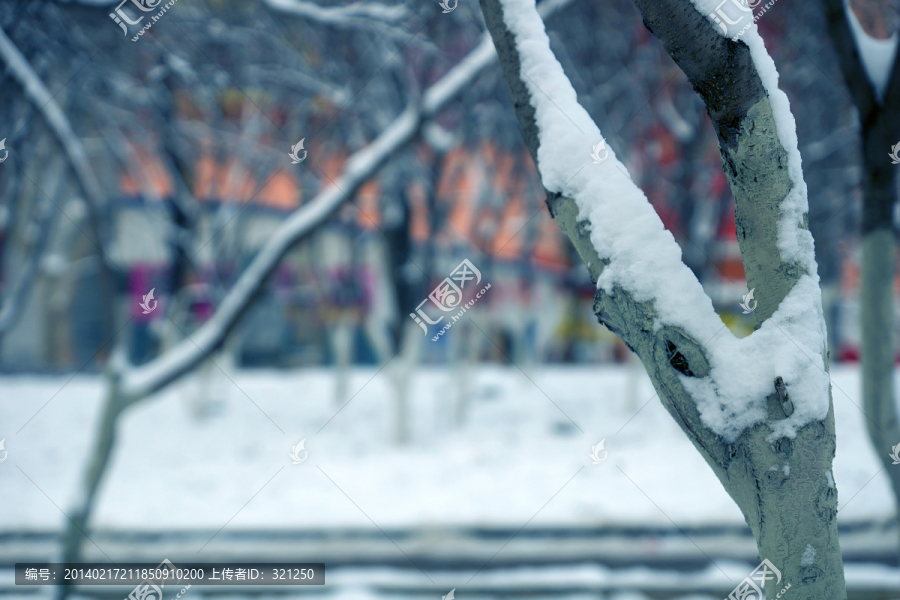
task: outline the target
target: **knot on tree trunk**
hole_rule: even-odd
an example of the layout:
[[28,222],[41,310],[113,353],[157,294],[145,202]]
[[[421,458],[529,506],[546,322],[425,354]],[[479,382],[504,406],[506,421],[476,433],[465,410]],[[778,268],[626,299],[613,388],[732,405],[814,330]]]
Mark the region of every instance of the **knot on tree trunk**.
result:
[[660,333],[658,339],[662,342],[661,347],[664,352],[665,358],[671,367],[683,375],[701,378],[707,376],[710,370],[708,362],[700,346],[677,329],[673,328],[664,328]]
[[685,375],[693,377],[694,375],[693,371],[691,371],[689,363],[682,353],[677,350],[677,346],[672,341],[666,340],[666,351],[669,362],[675,369]]

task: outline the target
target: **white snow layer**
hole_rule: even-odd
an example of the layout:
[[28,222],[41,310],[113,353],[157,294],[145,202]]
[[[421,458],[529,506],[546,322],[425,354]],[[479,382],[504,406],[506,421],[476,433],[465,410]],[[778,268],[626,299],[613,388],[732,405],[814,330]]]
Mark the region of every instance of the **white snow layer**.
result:
[[[453,427],[459,377],[448,369],[420,367],[409,385],[411,445],[398,448],[391,442],[396,408],[390,376],[374,367],[351,369],[347,387],[356,397],[339,412],[334,402],[335,372],[326,369],[268,370],[191,375],[123,413],[111,462],[100,489],[92,522],[97,529],[167,530],[226,529],[360,528],[376,531],[366,515],[383,528],[478,527],[569,527],[693,527],[707,524],[745,526],[745,519],[710,467],[659,402],[644,403],[656,396],[650,380],[642,371],[636,383],[625,368],[592,365],[585,367],[542,367],[527,378],[514,367],[478,367],[466,372],[471,392],[465,426]],[[101,375],[0,376],[0,438],[6,437],[7,460],[0,464],[0,532],[59,530],[75,502],[99,422],[106,381]],[[837,443],[833,481],[840,501],[837,522],[890,521],[895,517],[890,480],[868,438],[862,406],[859,367],[837,366],[832,370]],[[309,459],[294,465],[288,453],[303,438]],[[603,439],[609,455],[601,464],[593,464],[590,448]],[[856,548],[892,547],[888,530],[882,541],[868,540]]]
[[847,1],[845,0],[844,7],[865,72],[873,87],[878,102],[882,103],[887,89],[900,35],[896,31],[889,39],[878,39],[867,34]]
[[801,557],[801,561],[800,562],[801,566],[807,566],[815,564],[816,550],[808,543]]
[[[783,201],[777,241],[784,260],[799,261],[807,270],[773,315],[754,334],[738,340],[724,326],[695,276],[682,262],[680,247],[664,226],[643,192],[634,184],[610,147],[608,157],[597,165],[590,158],[590,149],[603,138],[598,127],[577,101],[577,95],[551,51],[545,29],[532,0],[501,0],[506,25],[514,35],[539,132],[538,167],[545,187],[575,200],[580,218],[590,224],[591,240],[599,256],[609,261],[597,284],[609,294],[617,287],[628,291],[637,301],[652,302],[657,314],[656,330],[665,325],[679,327],[705,346],[712,371],[704,379],[681,377],[697,404],[704,423],[728,442],[734,442],[744,430],[767,419],[766,396],[774,392],[774,379],[780,375],[784,380],[796,411],[787,419],[771,423],[775,437],[796,435],[796,430],[811,421],[824,419],[828,410],[829,384],[822,357],[825,340],[825,329],[811,234],[800,227],[807,209],[806,186],[803,181],[795,125],[786,95],[777,88],[778,74],[754,26],[742,38],[751,48],[753,59],[767,91],[775,117],[778,136],[787,153],[789,174],[794,186]],[[695,0],[695,6],[707,15],[717,0]]]

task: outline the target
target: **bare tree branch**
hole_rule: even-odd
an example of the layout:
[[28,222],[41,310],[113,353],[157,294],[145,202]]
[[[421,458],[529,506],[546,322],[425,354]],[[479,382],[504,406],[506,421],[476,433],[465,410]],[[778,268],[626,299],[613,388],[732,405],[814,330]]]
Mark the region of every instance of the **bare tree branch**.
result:
[[46,191],[38,190],[33,220],[33,229],[30,233],[30,251],[14,282],[7,291],[6,296],[0,311],[0,336],[6,334],[13,326],[40,270],[41,262],[44,257],[55,212],[54,203],[59,190],[63,165],[56,159],[49,169],[49,184]]
[[[341,206],[399,150],[414,139],[422,125],[432,119],[471,83],[497,56],[490,40],[485,40],[423,94],[418,105],[407,107],[372,143],[351,155],[344,165],[343,173],[308,203],[290,215],[257,254],[225,297],[213,317],[192,334],[152,361],[139,367],[127,366],[123,349],[119,347],[109,364],[111,383],[105,399],[97,440],[91,452],[80,494],[63,537],[63,562],[77,562],[83,535],[86,530],[99,485],[110,459],[115,442],[116,423],[122,410],[170,384],[196,367],[213,351],[222,345],[262,288],[265,281],[291,247],[309,235]],[[541,4],[540,12],[546,17],[569,4],[572,0],[551,0]],[[64,599],[69,592],[68,586],[58,586],[57,599]]]
[[[497,56],[492,43],[486,40],[464,58],[460,63],[424,92],[419,106],[411,107],[395,119],[391,125],[369,145],[349,157],[341,176],[308,203],[293,213],[272,235],[269,241],[259,252],[226,296],[214,316],[188,338],[148,364],[123,370],[120,391],[127,404],[135,402],[159,390],[197,366],[208,353],[218,348],[246,310],[268,276],[287,252],[329,217],[390,159],[394,153],[413,140],[422,124],[433,118],[479,74]],[[567,4],[568,0],[554,2],[542,11],[548,16]]]
[[350,27],[362,25],[369,25],[380,22],[392,24],[396,24],[408,19],[411,15],[409,10],[401,4],[391,6],[372,2],[358,2],[344,6],[322,6],[316,3],[303,0],[264,0],[265,5],[276,11],[304,18],[320,23],[338,27]]
[[[0,29],[0,56],[22,87],[37,109],[41,112],[62,146],[75,173],[82,191],[96,214],[104,205],[104,197],[99,183],[91,167],[83,145],[72,129],[68,119],[56,103],[54,98],[23,56],[2,29]],[[98,238],[97,243],[101,243]]]
[[[86,201],[88,216],[89,233],[82,231],[96,246],[100,259],[99,294],[107,306],[112,306],[113,291],[112,270],[118,270],[107,254],[101,224],[101,212],[107,207],[100,185],[92,168],[82,142],[75,134],[68,120],[44,84],[21,53],[1,28],[0,31],[0,56],[37,109],[41,113],[62,147]],[[112,333],[112,311],[103,314],[103,327],[102,336],[105,338]]]

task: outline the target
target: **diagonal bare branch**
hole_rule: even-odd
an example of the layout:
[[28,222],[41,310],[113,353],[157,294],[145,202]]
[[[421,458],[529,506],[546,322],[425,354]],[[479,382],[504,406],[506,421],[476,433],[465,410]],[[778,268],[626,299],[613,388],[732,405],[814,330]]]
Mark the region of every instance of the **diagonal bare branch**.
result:
[[[288,251],[328,218],[341,206],[398,151],[413,140],[424,123],[432,119],[458,95],[463,92],[479,73],[494,61],[496,52],[490,40],[485,40],[439,80],[424,92],[418,106],[412,106],[399,116],[369,145],[350,156],[340,177],[306,204],[294,212],[273,234],[225,297],[213,317],[191,335],[192,340],[184,340],[156,359],[139,367],[121,367],[121,393],[126,403],[133,403],[166,386],[194,368],[211,352],[219,347],[247,309],[269,275]],[[554,0],[542,4],[540,11],[546,17],[567,5],[572,0]]]
[[80,186],[95,213],[104,205],[104,196],[100,185],[90,165],[84,146],[74,132],[68,120],[47,88],[21,53],[1,28],[0,30],[0,57],[10,70],[14,77],[24,89],[26,94],[44,117],[62,146],[75,173]]

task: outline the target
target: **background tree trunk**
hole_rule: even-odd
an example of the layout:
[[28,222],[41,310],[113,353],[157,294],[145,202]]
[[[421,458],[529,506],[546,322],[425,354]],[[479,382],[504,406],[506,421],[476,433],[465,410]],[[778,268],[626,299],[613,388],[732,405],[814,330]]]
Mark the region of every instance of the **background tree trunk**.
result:
[[[877,455],[884,465],[900,511],[900,470],[895,467],[890,456],[893,445],[900,444],[900,412],[897,405],[894,382],[894,279],[896,275],[896,233],[893,220],[897,196],[896,167],[890,163],[889,154],[894,144],[900,143],[900,62],[896,53],[883,100],[879,99],[861,58],[856,39],[851,28],[844,0],[822,0],[829,32],[847,86],[859,114],[861,144],[863,201],[861,231],[862,264],[861,269],[860,314],[863,409],[870,438]],[[875,2],[869,7],[878,12],[879,3]]]

